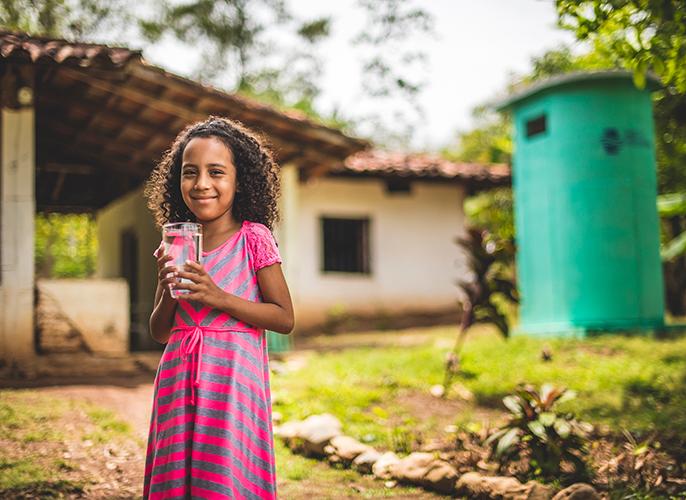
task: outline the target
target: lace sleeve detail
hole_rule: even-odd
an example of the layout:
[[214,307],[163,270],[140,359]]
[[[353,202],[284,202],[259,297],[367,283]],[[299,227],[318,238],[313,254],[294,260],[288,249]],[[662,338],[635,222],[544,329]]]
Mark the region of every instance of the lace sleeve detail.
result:
[[248,247],[250,252],[254,270],[257,271],[262,268],[277,263],[281,263],[282,261],[277,244],[270,230],[262,224],[251,222],[247,225]]

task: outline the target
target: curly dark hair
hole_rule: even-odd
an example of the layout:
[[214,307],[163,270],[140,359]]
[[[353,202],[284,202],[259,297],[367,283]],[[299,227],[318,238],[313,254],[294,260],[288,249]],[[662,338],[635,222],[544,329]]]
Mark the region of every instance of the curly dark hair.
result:
[[236,170],[236,191],[232,212],[234,218],[239,222],[246,220],[262,223],[271,230],[274,224],[279,218],[277,201],[280,191],[278,167],[263,139],[239,122],[216,116],[211,116],[206,120],[191,124],[182,130],[151,173],[145,184],[144,195],[158,228],[169,222],[195,222],[196,218],[183,201],[180,188],[182,158],[184,150],[191,139],[198,137],[215,137],[223,142],[230,150]]

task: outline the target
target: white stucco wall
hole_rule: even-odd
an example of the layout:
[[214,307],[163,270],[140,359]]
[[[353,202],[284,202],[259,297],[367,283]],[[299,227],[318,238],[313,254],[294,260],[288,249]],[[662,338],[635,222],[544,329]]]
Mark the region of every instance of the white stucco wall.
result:
[[76,329],[91,352],[101,354],[126,354],[129,349],[129,295],[128,286],[125,280],[117,279],[102,280],[96,279],[64,279],[54,280],[42,279],[37,281],[39,293],[47,295],[59,312]]
[[0,251],[0,373],[6,371],[16,376],[20,374],[31,376],[35,370],[34,327],[33,313],[34,295],[34,217],[36,208],[35,197],[35,115],[32,107],[17,110],[3,109],[0,115],[0,187],[0,212],[1,216]]
[[[434,310],[456,307],[458,293],[455,281],[464,274],[464,261],[453,239],[464,230],[463,202],[465,194],[461,185],[415,181],[410,194],[388,194],[381,180],[369,179],[321,178],[300,185],[298,198],[299,216],[298,266],[296,275],[291,277],[289,285],[296,290],[297,324],[305,326],[322,321],[331,310],[365,313]],[[322,241],[320,217],[368,217],[370,221],[371,275],[321,273]]]
[[156,264],[152,253],[160,243],[160,234],[156,229],[145,201],[142,187],[108,205],[97,213],[96,220],[98,231],[99,248],[96,278],[117,278],[122,276],[122,263],[121,236],[124,231],[131,230],[136,234],[138,241],[138,324],[132,324],[131,328],[138,337],[138,346],[142,348],[152,348],[157,345],[150,337],[148,331],[148,321],[152,311],[156,282]]

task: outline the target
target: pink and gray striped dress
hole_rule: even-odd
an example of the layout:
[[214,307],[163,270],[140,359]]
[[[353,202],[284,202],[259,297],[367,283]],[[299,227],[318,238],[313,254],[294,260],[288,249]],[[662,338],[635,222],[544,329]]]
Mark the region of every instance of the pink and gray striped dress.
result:
[[[154,396],[145,470],[144,499],[191,498],[229,498],[276,499],[276,482],[271,413],[271,403],[267,346],[264,331],[222,312],[191,301],[179,299],[174,319],[174,326],[159,365],[154,384]],[[274,239],[267,226],[245,220],[240,229],[219,247],[209,252],[203,252],[203,266],[218,286],[227,292],[254,302],[262,302],[256,272],[261,268],[282,261]]]

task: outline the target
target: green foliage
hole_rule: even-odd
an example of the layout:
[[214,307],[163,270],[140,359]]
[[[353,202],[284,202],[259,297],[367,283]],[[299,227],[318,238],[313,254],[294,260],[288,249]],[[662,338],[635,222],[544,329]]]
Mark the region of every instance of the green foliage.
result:
[[363,98],[373,99],[374,106],[392,106],[391,113],[373,113],[360,119],[368,135],[373,137],[376,143],[388,147],[404,147],[425,115],[419,101],[419,96],[427,83],[427,51],[421,48],[421,39],[434,36],[434,20],[430,13],[414,4],[411,0],[358,0],[357,4],[364,11],[365,21],[353,39],[353,43],[360,51]]
[[125,25],[128,19],[126,6],[128,0],[52,0],[46,1],[24,0],[1,0],[0,5],[0,24],[5,29],[23,31],[40,35],[80,39],[97,33],[104,28]]
[[499,297],[510,303],[517,303],[519,299],[512,270],[511,262],[513,257],[512,249],[505,246],[498,247],[496,243],[488,237],[488,231],[469,227],[467,238],[457,238],[458,243],[466,253],[469,279],[457,283],[465,296],[462,300],[463,308],[460,330],[465,331],[475,323],[493,323],[506,338],[509,333],[509,329],[506,313],[495,297]]
[[[586,450],[588,434],[593,429],[589,424],[577,421],[571,413],[558,413],[557,405],[575,397],[575,393],[566,389],[554,387],[550,384],[544,384],[539,392],[532,385],[520,385],[513,394],[504,398],[503,403],[510,413],[507,423],[501,427],[486,440],[486,444],[491,446],[492,454],[502,465],[514,460],[519,460],[524,451],[529,457],[529,472],[534,476],[550,480],[563,477],[573,481],[587,479],[587,467],[582,458]],[[567,468],[563,471],[563,464],[567,464]]]
[[578,40],[587,40],[606,47],[622,65],[634,71],[636,84],[641,87],[645,85],[645,78],[648,70],[654,71],[666,85],[673,86],[681,93],[686,92],[686,4],[680,0],[556,0],[560,26],[573,30]]
[[511,188],[499,188],[487,191],[467,199],[464,206],[466,214],[473,225],[487,230],[487,243],[492,242],[498,248],[506,249],[512,253],[511,257],[514,258],[514,250],[513,246],[515,241],[514,212],[512,192]]
[[500,115],[487,114],[484,109],[479,108],[473,113],[478,123],[474,129],[459,134],[457,147],[453,149],[447,148],[442,152],[445,157],[451,160],[484,164],[501,163],[510,164],[512,155],[512,133],[510,120]]
[[152,41],[157,41],[164,33],[171,33],[182,42],[205,48],[200,77],[206,80],[230,67],[235,68],[236,72],[235,88],[241,88],[249,75],[256,74],[255,63],[267,54],[268,44],[265,38],[265,30],[268,25],[274,23],[285,23],[291,16],[282,0],[189,0],[182,2],[158,1],[156,18],[139,21],[145,35]]
[[[681,216],[686,215],[686,193],[673,193],[659,196],[658,197],[658,211],[660,216],[664,218],[671,218],[680,222]],[[661,256],[663,261],[671,261],[680,256],[686,253],[686,231],[685,231],[662,243]],[[666,231],[663,231],[663,241],[666,236]]]
[[97,238],[95,232],[95,222],[91,216],[82,214],[52,214],[38,214],[36,218],[35,237],[35,259],[37,276],[49,278],[84,278],[92,275],[95,270],[97,255]]
[[460,355],[468,330],[476,323],[487,323],[495,325],[504,337],[509,337],[509,312],[520,301],[515,281],[513,261],[514,251],[511,240],[497,240],[486,230],[469,227],[467,231],[467,237],[457,238],[457,242],[466,256],[468,269],[466,280],[459,280],[458,285],[462,293],[460,299],[462,309],[458,334],[453,349],[446,358],[443,386],[446,394],[454,379],[461,371]]

